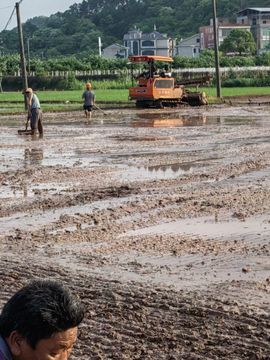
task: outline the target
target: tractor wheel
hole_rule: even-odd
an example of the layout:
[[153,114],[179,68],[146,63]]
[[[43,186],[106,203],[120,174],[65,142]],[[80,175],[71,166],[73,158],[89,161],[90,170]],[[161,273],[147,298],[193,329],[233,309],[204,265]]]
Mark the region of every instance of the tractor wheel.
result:
[[143,101],[137,100],[136,103],[136,107],[139,108],[145,108],[146,107],[146,103]]

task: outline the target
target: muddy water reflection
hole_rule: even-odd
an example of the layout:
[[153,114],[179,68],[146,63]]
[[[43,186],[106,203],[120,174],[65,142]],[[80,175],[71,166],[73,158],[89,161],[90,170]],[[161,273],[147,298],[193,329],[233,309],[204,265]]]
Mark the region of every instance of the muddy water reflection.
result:
[[268,124],[263,119],[250,116],[232,116],[228,117],[224,116],[212,116],[198,115],[194,116],[186,115],[177,115],[177,113],[169,114],[144,113],[146,114],[138,114],[136,119],[130,122],[132,127],[151,127],[155,128],[170,127],[185,127],[192,126],[215,125],[221,124],[230,126],[247,125],[264,126]]
[[24,154],[25,165],[33,165],[37,164],[41,165],[42,164],[43,156],[43,149],[41,148],[26,148]]
[[120,178],[123,180],[135,181],[138,180],[142,181],[143,180],[166,179],[172,179],[177,177],[181,175],[193,173],[196,168],[205,167],[211,164],[204,162],[197,161],[199,162],[176,163],[167,165],[145,166],[139,167],[131,166],[127,168],[124,172],[120,174]]
[[0,199],[12,200],[16,200],[20,201],[20,199],[25,198],[31,198],[42,195],[44,196],[58,195],[64,191],[68,191],[68,189],[73,187],[75,184],[70,183],[65,183],[65,184],[49,182],[39,184],[35,183],[30,184],[22,181],[21,184],[11,185],[11,186],[6,184],[3,186],[0,185]]
[[198,115],[200,116],[182,116],[175,118],[168,118],[157,117],[157,115],[152,116],[154,115],[148,114],[146,114],[138,116],[142,119],[133,121],[130,126],[137,127],[166,127],[197,126],[205,124],[207,120],[206,116]]

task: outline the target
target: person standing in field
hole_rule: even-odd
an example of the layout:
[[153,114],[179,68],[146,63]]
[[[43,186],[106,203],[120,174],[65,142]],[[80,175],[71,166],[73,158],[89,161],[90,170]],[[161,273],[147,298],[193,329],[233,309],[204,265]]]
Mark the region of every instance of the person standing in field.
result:
[[91,115],[92,109],[95,104],[95,95],[93,91],[92,90],[91,91],[92,87],[91,83],[87,82],[85,86],[86,88],[82,95],[82,99],[84,99],[84,103],[83,108],[85,112],[85,115],[87,119],[91,120]]
[[27,101],[28,110],[28,114],[30,121],[31,130],[33,135],[37,133],[38,130],[41,135],[43,132],[42,120],[41,118],[42,114],[40,104],[40,102],[36,94],[34,94],[32,88],[26,88],[25,93]]
[[71,293],[69,289],[65,287],[59,282],[51,280],[35,280],[30,283],[21,289],[10,298],[4,306],[0,315],[0,360],[67,360],[77,339],[78,325],[82,322],[85,311],[83,306],[77,296]]

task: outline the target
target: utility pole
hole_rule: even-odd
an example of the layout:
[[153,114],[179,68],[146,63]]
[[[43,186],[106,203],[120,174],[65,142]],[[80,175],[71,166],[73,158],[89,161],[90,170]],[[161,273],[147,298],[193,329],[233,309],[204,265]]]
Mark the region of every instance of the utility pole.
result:
[[28,67],[28,76],[30,76],[31,67],[30,64],[30,42],[31,38],[28,37],[27,40],[27,51]]
[[101,58],[102,52],[102,48],[101,37],[98,37],[98,43],[99,55]]
[[[23,37],[22,26],[21,22],[20,13],[19,2],[16,2],[16,7],[17,23],[19,39],[20,50],[21,68],[22,75],[23,79],[23,83],[24,91],[27,87],[28,89],[28,82],[27,78],[26,65],[24,49]],[[25,104],[25,108],[27,111],[27,103],[26,94],[24,96]]]
[[216,0],[212,0],[213,12],[213,23],[214,41],[215,59],[216,79],[216,94],[218,98],[221,98],[221,88],[220,73],[219,60],[218,43],[217,24],[216,4]]

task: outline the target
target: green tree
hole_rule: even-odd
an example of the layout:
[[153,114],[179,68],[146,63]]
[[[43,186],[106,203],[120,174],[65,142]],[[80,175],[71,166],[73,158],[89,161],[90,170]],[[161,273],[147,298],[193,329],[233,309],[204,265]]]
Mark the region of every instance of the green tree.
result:
[[270,64],[270,52],[268,51],[267,51],[256,57],[256,65],[259,66],[269,66]]
[[230,32],[230,33],[224,40],[220,47],[220,50],[225,53],[238,53],[240,56],[244,54],[254,54],[256,50],[256,44],[252,34],[248,31],[241,29],[235,29]]
[[[124,34],[136,26],[144,32],[152,32],[155,24],[158,31],[172,37],[183,38],[197,33],[200,26],[208,25],[212,14],[212,0],[207,0],[85,0],[73,4],[67,11],[54,14],[49,17],[41,16],[28,20],[23,25],[25,38],[31,38],[30,46],[31,56],[57,57],[62,55],[91,54],[98,55],[97,37],[101,36],[103,48],[115,42],[122,43]],[[269,0],[218,0],[217,5],[217,16],[235,20],[236,14],[241,8],[252,7],[265,7],[269,6]],[[5,30],[0,33],[3,42],[1,52],[5,54],[17,53],[19,49],[17,27],[9,31]]]

